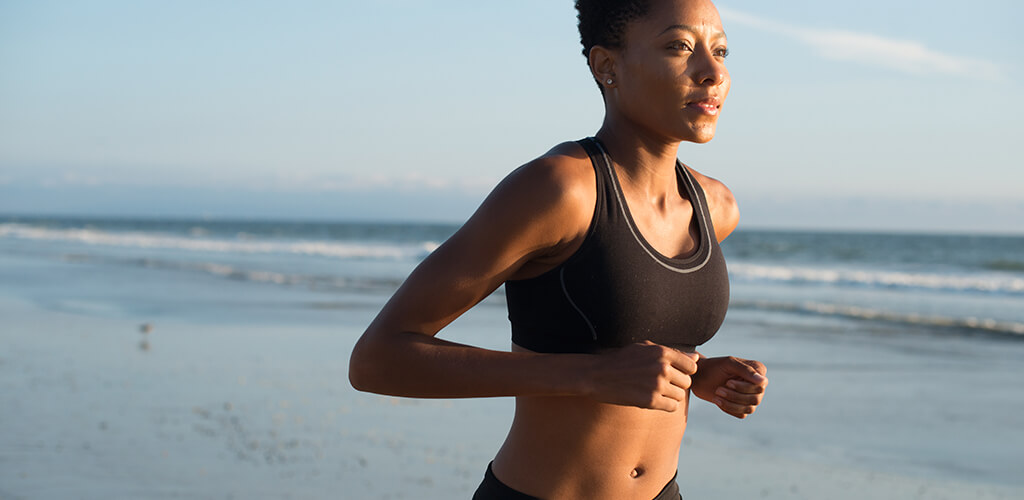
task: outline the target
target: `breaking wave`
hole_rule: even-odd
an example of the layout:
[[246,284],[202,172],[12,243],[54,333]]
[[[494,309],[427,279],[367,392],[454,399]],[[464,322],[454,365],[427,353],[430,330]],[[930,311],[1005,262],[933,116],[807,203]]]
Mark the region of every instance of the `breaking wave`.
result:
[[436,242],[428,241],[407,244],[393,243],[351,242],[324,240],[285,240],[257,239],[240,232],[234,239],[209,237],[200,231],[188,236],[183,236],[140,231],[113,232],[88,228],[69,228],[59,229],[39,227],[15,223],[0,224],[0,238],[13,238],[27,240],[69,242],[93,245],[121,247],[231,253],[293,254],[345,259],[386,259],[399,260],[422,259],[440,245]]
[[965,330],[976,332],[1009,336],[1024,339],[1024,323],[977,317],[953,317],[888,311],[879,309],[854,306],[848,306],[811,301],[795,303],[764,301],[734,301],[729,305],[739,308],[802,313],[863,320],[878,321],[924,327],[936,327]]
[[896,271],[816,268],[789,266],[776,266],[736,263],[729,266],[730,272],[734,278],[752,280],[814,284],[826,284],[849,285],[880,288],[910,288],[957,292],[979,292],[1024,295],[1024,278],[1010,273],[994,273],[964,275],[932,273],[920,273]]

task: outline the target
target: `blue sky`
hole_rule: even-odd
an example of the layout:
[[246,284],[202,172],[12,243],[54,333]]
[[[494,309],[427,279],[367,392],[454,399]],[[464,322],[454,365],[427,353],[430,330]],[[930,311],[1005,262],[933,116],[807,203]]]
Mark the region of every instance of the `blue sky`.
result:
[[[600,125],[603,107],[579,50],[572,1],[545,0],[510,2],[450,1],[298,2],[0,1],[0,213],[55,213],[352,219],[463,220],[503,175],[559,142],[591,135]],[[1011,232],[1024,234],[1024,170],[1019,147],[1024,111],[1024,39],[1016,25],[1024,16],[1024,4],[1013,1],[842,1],[718,1],[730,43],[733,86],[714,141],[706,145],[682,145],[680,159],[729,185],[739,198],[745,227]]]

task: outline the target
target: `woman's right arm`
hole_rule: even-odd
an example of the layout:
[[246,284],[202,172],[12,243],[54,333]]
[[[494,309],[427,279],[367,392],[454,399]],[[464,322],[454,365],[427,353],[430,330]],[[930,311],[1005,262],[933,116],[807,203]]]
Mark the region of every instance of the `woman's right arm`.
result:
[[[499,184],[462,228],[431,254],[412,273],[375,318],[353,349],[348,376],[357,390],[400,396],[442,398],[534,395],[591,395],[610,402],[671,410],[684,395],[696,366],[689,357],[670,349],[652,345],[623,350],[617,356],[493,351],[437,339],[437,332],[512,277],[533,273],[537,265],[563,260],[580,243],[590,223],[595,201],[593,169],[578,147],[561,146],[569,153],[546,156],[518,169]],[[622,376],[640,370],[640,387],[622,387]]]

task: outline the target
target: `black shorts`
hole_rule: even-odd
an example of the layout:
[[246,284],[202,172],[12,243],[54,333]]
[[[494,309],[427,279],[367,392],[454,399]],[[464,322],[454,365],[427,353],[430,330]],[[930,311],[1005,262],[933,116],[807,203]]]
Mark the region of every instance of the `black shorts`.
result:
[[[536,497],[517,491],[498,480],[493,473],[491,464],[489,464],[482,482],[474,494],[471,500],[543,500]],[[681,496],[675,475],[658,494],[653,500],[681,500]]]

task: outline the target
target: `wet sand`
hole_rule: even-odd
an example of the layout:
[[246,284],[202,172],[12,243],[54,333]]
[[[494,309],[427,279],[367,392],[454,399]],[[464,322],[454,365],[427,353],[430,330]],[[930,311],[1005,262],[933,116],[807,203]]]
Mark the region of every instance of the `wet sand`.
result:
[[[513,405],[510,399],[448,401],[403,399],[356,393],[347,383],[347,353],[374,310],[360,309],[333,312],[329,322],[263,325],[159,320],[151,323],[143,318],[102,318],[47,311],[19,299],[0,297],[0,478],[0,499],[126,498],[258,498],[437,499],[468,498],[506,431]],[[783,331],[766,322],[731,313],[727,328],[704,352],[757,357],[769,364],[771,384],[764,406],[748,421],[733,420],[703,402],[694,404],[680,462],[680,483],[686,498],[930,498],[1024,498],[1024,481],[1013,471],[1024,459],[1018,445],[1024,442],[1017,420],[1024,402],[1018,365],[1024,350],[1020,343],[971,344],[968,339],[895,335],[881,331],[854,336],[817,332]],[[498,346],[508,343],[494,309],[485,307],[458,321],[447,338]],[[991,412],[993,399],[1002,409]]]

